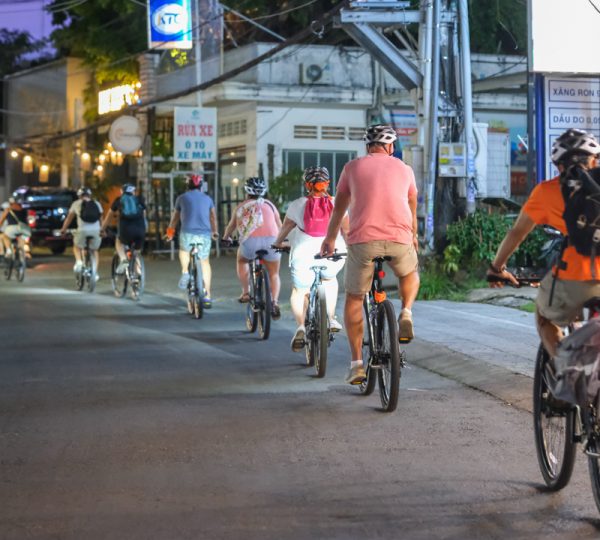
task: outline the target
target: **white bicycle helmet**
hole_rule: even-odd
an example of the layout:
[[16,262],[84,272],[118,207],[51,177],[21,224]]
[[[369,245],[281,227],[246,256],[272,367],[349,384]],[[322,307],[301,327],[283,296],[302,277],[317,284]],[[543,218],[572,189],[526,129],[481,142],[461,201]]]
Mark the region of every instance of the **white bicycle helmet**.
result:
[[593,135],[578,129],[569,129],[559,136],[553,143],[551,153],[551,160],[556,165],[576,155],[581,155],[596,156],[600,154],[600,145]]
[[397,140],[397,135],[394,129],[387,125],[379,124],[368,127],[363,138],[367,144],[377,143],[386,144],[390,144]]
[[245,182],[244,189],[248,195],[261,197],[266,193],[267,189],[266,183],[264,179],[257,177],[249,177]]

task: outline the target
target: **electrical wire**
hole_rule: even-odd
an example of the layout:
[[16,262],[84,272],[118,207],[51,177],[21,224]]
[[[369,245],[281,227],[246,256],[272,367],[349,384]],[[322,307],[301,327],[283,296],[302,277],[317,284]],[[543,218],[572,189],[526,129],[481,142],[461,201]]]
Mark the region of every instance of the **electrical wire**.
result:
[[600,13],[600,8],[598,8],[592,0],[588,0],[588,1],[597,12]]

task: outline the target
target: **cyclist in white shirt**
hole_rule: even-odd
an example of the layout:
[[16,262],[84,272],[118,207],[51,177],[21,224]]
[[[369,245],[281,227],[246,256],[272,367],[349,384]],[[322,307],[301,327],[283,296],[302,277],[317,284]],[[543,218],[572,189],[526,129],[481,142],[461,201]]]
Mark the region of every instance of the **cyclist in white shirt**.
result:
[[[305,329],[304,324],[307,305],[306,300],[315,275],[311,268],[316,265],[327,267],[322,276],[327,298],[327,304],[331,331],[340,331],[342,327],[335,317],[338,289],[337,274],[344,265],[344,261],[315,260],[314,256],[320,252],[322,242],[325,237],[330,218],[334,205],[334,198],[329,195],[330,175],[326,167],[309,167],[304,170],[303,180],[308,194],[291,202],[289,206],[280,232],[274,245],[281,248],[288,237],[291,249],[289,261],[292,277],[291,309],[298,325],[297,329],[292,339],[291,347],[294,352],[300,352],[304,346]],[[335,245],[336,249],[341,252],[345,251],[345,243],[341,235],[338,235]],[[347,231],[348,219],[346,216],[342,224],[342,232]]]
[[97,271],[98,259],[97,252],[100,247],[101,243],[100,231],[101,227],[100,221],[103,213],[103,209],[99,202],[93,199],[91,189],[86,187],[81,187],[77,193],[79,199],[73,202],[65,219],[61,228],[61,234],[65,234],[72,221],[77,218],[77,229],[73,235],[73,252],[75,259],[74,272],[80,271],[83,265],[82,250],[86,247],[86,237],[92,237],[89,247],[90,247],[96,280],[100,279]]

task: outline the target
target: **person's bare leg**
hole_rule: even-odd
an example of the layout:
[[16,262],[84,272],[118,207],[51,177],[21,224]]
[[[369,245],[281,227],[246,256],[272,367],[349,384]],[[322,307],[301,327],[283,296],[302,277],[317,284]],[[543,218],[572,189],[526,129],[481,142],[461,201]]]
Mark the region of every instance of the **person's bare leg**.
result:
[[190,256],[189,251],[181,249],[179,251],[179,258],[181,269],[182,274],[187,273],[190,259]]
[[351,357],[352,361],[362,360],[363,324],[363,304],[364,296],[354,294],[346,293],[344,312],[344,320],[351,353]]
[[208,298],[212,298],[211,294],[211,290],[212,272],[209,258],[208,257],[205,259],[201,259],[200,264],[202,269],[204,286],[206,290],[206,295]]
[[75,245],[73,245],[73,254],[75,258],[77,264],[82,264],[82,250],[78,247]]
[[242,294],[249,294],[249,267],[248,265],[249,261],[243,257],[242,258],[240,250],[238,247],[237,256],[237,273],[242,289]]
[[415,271],[399,279],[399,290],[402,303],[402,308],[411,310],[418,294],[420,282],[419,273]]
[[307,299],[308,289],[294,287],[292,290],[291,296],[290,298],[291,310],[294,317],[298,326],[303,325],[305,320],[305,316],[307,307]]
[[536,321],[537,329],[544,347],[551,357],[556,356],[558,345],[564,336],[563,332],[561,328],[539,314],[539,313],[536,309]]
[[269,275],[271,288],[271,295],[274,303],[278,304],[279,295],[281,286],[279,273],[280,267],[280,261],[278,260],[276,261],[263,261],[266,267]]
[[121,262],[123,262],[127,260],[127,258],[124,247],[123,243],[117,238],[115,244],[115,248],[119,256]]

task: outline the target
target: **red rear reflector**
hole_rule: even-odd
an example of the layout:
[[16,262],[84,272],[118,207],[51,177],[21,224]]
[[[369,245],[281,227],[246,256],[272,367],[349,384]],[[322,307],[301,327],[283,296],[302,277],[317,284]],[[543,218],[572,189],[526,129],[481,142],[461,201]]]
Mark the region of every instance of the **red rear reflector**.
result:
[[378,272],[378,276],[381,280],[382,279],[384,278],[386,274],[385,275],[385,271],[381,270]]

